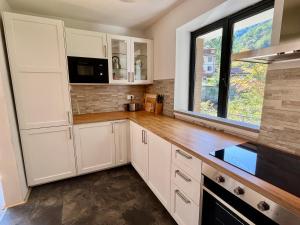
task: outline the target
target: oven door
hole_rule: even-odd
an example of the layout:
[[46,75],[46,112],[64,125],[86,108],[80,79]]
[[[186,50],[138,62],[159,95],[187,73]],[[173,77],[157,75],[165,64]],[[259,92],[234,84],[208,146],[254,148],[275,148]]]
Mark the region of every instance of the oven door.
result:
[[201,225],[279,225],[243,201],[238,198],[233,194],[228,191],[208,178],[203,175],[202,198],[202,221]]
[[89,58],[75,57],[68,57],[69,76],[70,82],[71,83],[107,83],[109,82],[108,75],[108,60],[106,59]]

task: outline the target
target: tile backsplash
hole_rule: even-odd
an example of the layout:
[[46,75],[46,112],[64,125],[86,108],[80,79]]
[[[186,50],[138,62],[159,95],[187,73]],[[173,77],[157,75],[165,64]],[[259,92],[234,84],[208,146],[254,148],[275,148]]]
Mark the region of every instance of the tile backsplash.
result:
[[145,86],[138,85],[134,86],[130,85],[71,85],[71,91],[72,109],[74,115],[90,113],[108,112],[121,111],[125,111],[124,104],[129,103],[130,100],[127,100],[127,95],[134,95],[136,103],[142,103],[144,96],[145,90]]
[[152,85],[150,85],[146,86],[146,92],[149,93],[158,94],[162,94],[164,95],[163,114],[172,117],[174,113],[174,79],[167,79],[163,80],[155,80]]
[[295,154],[300,155],[300,68],[293,68],[289,69],[269,70],[267,75],[266,84],[264,103],[262,117],[261,128],[258,140],[263,143]]

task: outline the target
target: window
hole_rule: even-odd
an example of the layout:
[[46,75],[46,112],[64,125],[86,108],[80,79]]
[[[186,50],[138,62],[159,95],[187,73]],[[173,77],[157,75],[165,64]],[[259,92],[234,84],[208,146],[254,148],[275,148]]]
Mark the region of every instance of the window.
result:
[[274,1],[267,0],[245,9],[237,13],[191,33],[191,50],[190,73],[189,111],[216,117],[226,118],[234,121],[256,125],[259,125],[261,121],[262,107],[264,94],[265,78],[267,70],[267,66],[263,64],[231,61],[231,54],[267,47],[271,46],[271,39],[274,8]]

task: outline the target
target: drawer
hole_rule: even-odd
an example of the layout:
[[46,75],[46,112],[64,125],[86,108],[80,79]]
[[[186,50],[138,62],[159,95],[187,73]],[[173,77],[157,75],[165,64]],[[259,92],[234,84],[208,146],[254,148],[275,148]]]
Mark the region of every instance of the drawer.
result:
[[194,177],[196,180],[200,182],[201,180],[201,173],[202,161],[183,150],[178,147],[174,145],[172,145],[172,163],[176,165],[180,168],[181,168],[185,171],[190,175]]
[[198,225],[199,223],[199,212],[200,214],[199,208],[193,201],[180,190],[180,188],[173,183],[171,187],[171,213],[176,222],[180,225]]
[[200,182],[195,179],[195,178],[191,176],[183,170],[178,167],[174,165],[173,164],[172,169],[171,176],[172,182],[176,184],[187,196],[191,198],[196,205],[199,205],[200,201]]

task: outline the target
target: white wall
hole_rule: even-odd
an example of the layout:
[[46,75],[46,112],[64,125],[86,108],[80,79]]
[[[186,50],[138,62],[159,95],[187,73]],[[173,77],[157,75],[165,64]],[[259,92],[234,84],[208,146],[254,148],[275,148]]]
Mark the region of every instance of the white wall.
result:
[[148,36],[154,40],[154,80],[166,79],[170,79],[175,77],[175,67],[176,29],[182,25],[206,12],[216,6],[224,2],[224,0],[187,0],[172,10],[166,15],[159,20],[146,31]]
[[[25,179],[20,145],[13,104],[9,81],[9,73],[5,49],[2,26],[1,25],[0,46],[0,135],[0,173],[6,206],[10,206],[21,203],[23,202],[27,194],[28,190]],[[0,11],[9,11],[10,9],[6,1],[4,0],[0,0]]]

